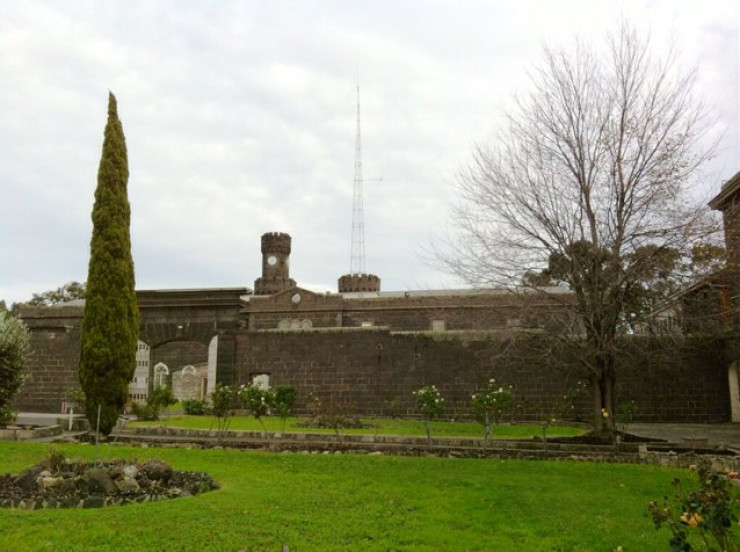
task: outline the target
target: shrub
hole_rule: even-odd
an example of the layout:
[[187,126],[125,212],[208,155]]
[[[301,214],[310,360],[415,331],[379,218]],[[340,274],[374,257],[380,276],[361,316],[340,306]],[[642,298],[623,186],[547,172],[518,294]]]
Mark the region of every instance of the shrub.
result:
[[215,418],[217,425],[217,437],[220,442],[229,426],[233,412],[237,405],[239,398],[237,390],[233,387],[217,383],[210,395],[211,405],[211,410]]
[[338,440],[341,440],[341,430],[347,428],[361,428],[370,427],[362,422],[362,421],[355,413],[357,408],[352,403],[334,398],[326,402],[322,401],[318,395],[311,393],[308,398],[307,405],[309,412],[309,419],[300,425],[303,427],[312,427],[333,429]]
[[693,468],[698,478],[700,488],[688,491],[683,489],[681,480],[677,478],[673,482],[678,491],[671,502],[666,496],[661,503],[652,500],[648,508],[657,530],[665,526],[673,533],[669,542],[672,551],[685,552],[697,550],[732,552],[740,551],[740,540],[732,527],[738,523],[738,503],[740,499],[732,487],[731,480],[738,477],[737,472],[725,473],[713,471],[710,460],[702,457]]
[[274,406],[281,420],[283,429],[284,429],[286,418],[290,415],[297,396],[297,389],[292,386],[278,386],[275,388],[274,401]]
[[248,386],[242,385],[239,390],[238,395],[244,406],[262,426],[264,434],[269,438],[269,434],[267,431],[262,418],[270,412],[270,409],[274,407],[275,401],[275,391],[268,389],[263,389],[254,383]]
[[23,322],[15,318],[8,311],[0,311],[0,425],[11,421],[15,418],[15,413],[10,406],[10,401],[18,391],[23,383],[25,376],[22,372],[29,345],[29,331]]
[[484,425],[484,448],[487,448],[488,442],[491,435],[496,424],[500,423],[506,413],[510,411],[514,403],[514,395],[511,386],[501,386],[497,385],[495,379],[491,378],[485,388],[472,395],[472,405],[474,414],[477,420]]
[[176,401],[170,389],[165,386],[157,386],[148,397],[145,404],[133,403],[132,408],[133,413],[141,420],[154,421],[159,420],[159,416],[162,409],[175,403]]
[[199,399],[186,399],[182,401],[183,410],[186,415],[204,415],[209,412],[209,408],[205,400]]
[[413,393],[416,400],[416,406],[421,415],[424,422],[427,435],[427,443],[431,449],[431,432],[429,422],[440,416],[444,410],[444,400],[435,385],[423,387]]
[[629,426],[634,420],[638,409],[634,401],[620,403],[615,410],[615,419],[618,429],[623,435],[627,434]]

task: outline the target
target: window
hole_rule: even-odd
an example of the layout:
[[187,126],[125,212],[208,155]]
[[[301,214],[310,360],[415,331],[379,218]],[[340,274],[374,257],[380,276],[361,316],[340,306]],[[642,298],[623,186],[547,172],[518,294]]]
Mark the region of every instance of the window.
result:
[[431,321],[431,330],[434,332],[441,332],[445,331],[446,327],[446,323],[445,320],[436,319]]
[[270,375],[267,373],[261,373],[257,374],[252,374],[252,384],[261,389],[266,390],[270,388]]

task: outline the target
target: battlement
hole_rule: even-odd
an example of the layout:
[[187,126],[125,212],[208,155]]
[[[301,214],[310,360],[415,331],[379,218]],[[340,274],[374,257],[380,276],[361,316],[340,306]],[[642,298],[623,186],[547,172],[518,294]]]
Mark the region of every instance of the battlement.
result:
[[378,276],[371,274],[348,274],[341,276],[338,280],[338,290],[340,293],[355,292],[380,292],[380,279]]
[[269,232],[261,235],[261,251],[263,254],[272,253],[278,253],[288,256],[291,251],[291,237],[288,233],[274,232]]

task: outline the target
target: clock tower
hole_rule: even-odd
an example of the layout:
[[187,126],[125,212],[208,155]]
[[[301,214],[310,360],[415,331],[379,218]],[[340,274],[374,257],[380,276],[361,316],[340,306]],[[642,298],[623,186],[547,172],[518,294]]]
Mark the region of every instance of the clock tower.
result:
[[296,282],[289,277],[289,258],[291,250],[291,236],[285,233],[271,232],[262,235],[261,240],[262,264],[262,276],[255,280],[254,291],[255,295],[264,295],[273,294],[296,286]]

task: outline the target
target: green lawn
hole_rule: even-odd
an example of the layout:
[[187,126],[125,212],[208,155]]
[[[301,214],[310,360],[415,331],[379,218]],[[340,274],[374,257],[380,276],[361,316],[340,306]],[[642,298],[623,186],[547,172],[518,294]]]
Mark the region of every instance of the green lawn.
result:
[[[421,420],[411,419],[395,419],[380,418],[376,419],[366,419],[362,422],[374,427],[362,429],[341,429],[342,434],[410,435],[426,436],[424,424]],[[132,422],[130,427],[163,425],[193,429],[216,429],[215,419],[211,416],[166,415],[161,415],[161,420],[156,422]],[[432,436],[483,437],[483,425],[473,422],[458,422],[436,421],[431,423]],[[528,438],[542,435],[542,427],[536,424],[504,424],[495,427],[493,438]],[[268,431],[275,432],[285,431],[292,432],[333,433],[332,429],[305,428],[298,426],[306,419],[293,417],[287,418],[284,429],[281,419],[276,417],[265,417],[263,420]],[[251,416],[234,416],[230,424],[230,430],[249,430],[262,431],[262,426]],[[584,432],[582,428],[567,426],[553,426],[548,429],[548,436],[565,436],[578,435]]]
[[[645,511],[648,501],[670,492],[672,478],[686,475],[678,470],[634,465],[541,461],[485,460],[355,455],[277,453],[231,450],[194,450],[100,446],[100,459],[119,457],[146,459],[159,456],[181,470],[208,471],[222,486],[221,490],[190,498],[98,510],[0,511],[0,551],[234,551],[280,551],[284,543],[293,551],[508,551],[612,551],[621,545],[624,551],[668,550],[666,533],[656,532]],[[0,473],[16,472],[42,459],[49,446],[36,443],[0,442]],[[67,445],[60,447],[69,456],[95,458],[94,446]]]

